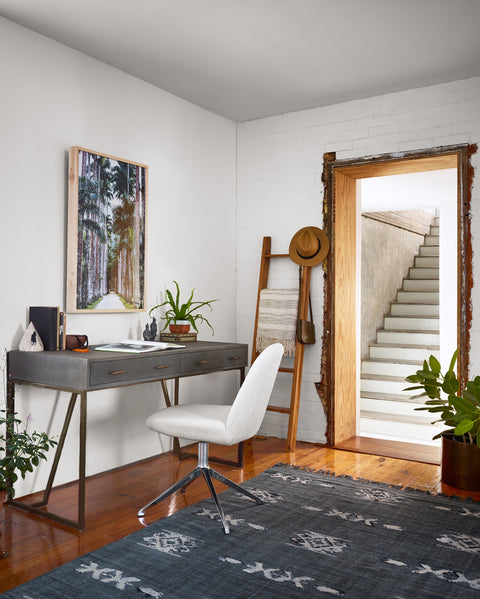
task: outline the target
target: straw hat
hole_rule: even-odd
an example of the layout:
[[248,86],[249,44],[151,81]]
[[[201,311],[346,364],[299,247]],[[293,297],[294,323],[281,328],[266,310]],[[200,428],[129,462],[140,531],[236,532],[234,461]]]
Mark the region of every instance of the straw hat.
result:
[[303,266],[314,266],[322,262],[328,254],[329,248],[329,242],[327,236],[319,227],[309,226],[299,230],[293,237],[290,243],[289,250],[290,258],[296,263]]

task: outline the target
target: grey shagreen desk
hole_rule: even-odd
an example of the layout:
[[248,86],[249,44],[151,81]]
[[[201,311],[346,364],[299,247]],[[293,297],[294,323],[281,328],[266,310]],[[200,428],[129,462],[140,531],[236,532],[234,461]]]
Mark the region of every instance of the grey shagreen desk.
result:
[[[248,360],[248,344],[197,341],[187,343],[183,348],[137,354],[97,351],[82,353],[63,351],[30,352],[12,351],[8,354],[7,411],[15,412],[15,385],[32,385],[72,393],[42,501],[33,504],[27,504],[10,498],[8,504],[83,531],[85,523],[85,467],[87,416],[87,392],[143,383],[160,381],[167,406],[171,404],[165,380],[175,379],[175,403],[178,403],[178,386],[180,378],[221,371],[239,370],[242,384]],[[45,510],[76,402],[80,395],[80,407],[78,520],[74,521]],[[175,449],[180,458],[189,455],[180,451],[177,439]],[[239,448],[239,462],[242,457]]]

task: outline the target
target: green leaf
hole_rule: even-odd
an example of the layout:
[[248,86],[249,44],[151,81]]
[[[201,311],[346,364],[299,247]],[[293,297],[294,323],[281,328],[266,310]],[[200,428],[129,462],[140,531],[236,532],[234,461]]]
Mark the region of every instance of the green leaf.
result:
[[465,419],[457,425],[457,426],[454,430],[454,434],[457,435],[462,435],[470,431],[473,427],[474,423],[471,419]]
[[458,349],[456,349],[453,354],[451,360],[448,371],[449,373],[453,373],[455,365],[458,355]]
[[464,390],[462,394],[463,397],[472,403],[478,406],[480,406],[480,401],[477,397],[476,392],[475,394],[469,391],[465,390]]
[[431,371],[427,371],[423,370],[425,371],[418,371],[419,375],[426,379],[430,382],[431,381],[436,381],[438,377],[437,376],[436,374],[429,372]]
[[459,389],[460,386],[458,381],[456,377],[452,377],[442,383],[442,390],[447,394],[456,394]]
[[440,374],[441,368],[440,362],[438,360],[435,356],[431,355],[430,354],[429,361],[430,367],[433,373],[438,374],[436,375]]
[[460,396],[449,395],[449,401],[457,411],[462,412],[467,412],[467,413],[475,411],[475,406],[469,401]]

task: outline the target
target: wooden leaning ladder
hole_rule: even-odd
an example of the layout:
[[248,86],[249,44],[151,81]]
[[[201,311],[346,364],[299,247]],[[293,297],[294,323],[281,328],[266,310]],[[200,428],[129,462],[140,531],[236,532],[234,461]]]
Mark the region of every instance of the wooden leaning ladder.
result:
[[[296,338],[293,368],[280,367],[278,371],[293,374],[290,407],[267,406],[267,410],[282,413],[289,414],[289,418],[287,438],[287,451],[295,451],[301,388],[304,352],[304,344],[300,343],[297,336]],[[271,254],[271,237],[264,237],[263,242],[260,268],[258,292],[252,349],[252,365],[259,353],[256,347],[260,297],[261,290],[268,288],[268,281],[270,262],[272,258],[290,258],[290,254]],[[298,318],[308,320],[308,310],[311,274],[311,266],[301,266],[300,283],[300,294]]]

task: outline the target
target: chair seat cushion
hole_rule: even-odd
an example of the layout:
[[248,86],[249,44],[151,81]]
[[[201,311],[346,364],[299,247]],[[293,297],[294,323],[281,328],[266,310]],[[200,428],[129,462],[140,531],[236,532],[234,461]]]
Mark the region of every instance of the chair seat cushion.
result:
[[146,422],[147,427],[158,432],[171,436],[197,441],[230,445],[239,441],[226,429],[226,421],[231,408],[231,405],[184,404],[163,409],[149,416]]

